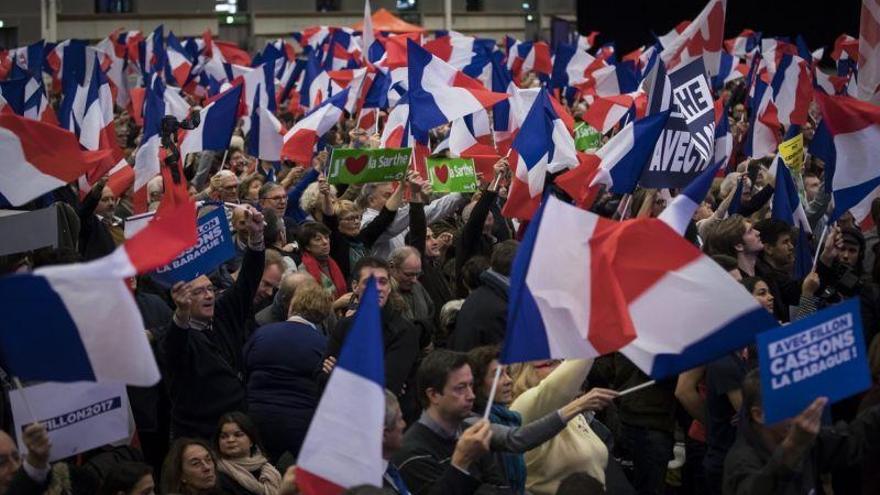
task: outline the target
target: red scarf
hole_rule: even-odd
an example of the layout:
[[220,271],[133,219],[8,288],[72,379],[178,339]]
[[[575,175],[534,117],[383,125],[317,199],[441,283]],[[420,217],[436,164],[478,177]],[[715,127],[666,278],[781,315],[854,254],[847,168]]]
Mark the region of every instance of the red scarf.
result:
[[[329,275],[336,289],[336,298],[340,297],[346,293],[346,285],[345,278],[336,262],[329,256],[326,261],[329,268]],[[327,275],[321,268],[321,262],[314,256],[307,251],[302,253],[302,262],[308,272],[319,284],[323,285],[322,280],[322,275]]]

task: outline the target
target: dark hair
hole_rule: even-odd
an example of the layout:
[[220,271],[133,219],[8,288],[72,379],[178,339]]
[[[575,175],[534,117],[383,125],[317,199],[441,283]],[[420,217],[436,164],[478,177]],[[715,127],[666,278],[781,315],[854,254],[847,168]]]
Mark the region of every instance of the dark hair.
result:
[[725,271],[729,272],[733,270],[738,268],[738,263],[736,259],[730,256],[726,255],[716,254],[718,255],[712,255],[711,259],[721,266]]
[[575,472],[565,477],[560,483],[556,491],[556,495],[604,495],[606,492],[602,483],[594,478],[586,472]]
[[171,446],[163,462],[161,477],[161,493],[170,494],[184,494],[189,493],[187,485],[183,483],[183,454],[186,448],[193,445],[200,446],[209,452],[216,466],[216,455],[209,444],[203,440],[192,438],[178,438]]
[[500,347],[497,345],[489,345],[474,348],[467,353],[468,361],[474,377],[474,383],[475,405],[479,407],[484,406],[488,400],[488,391],[483,390],[483,383],[492,361],[498,359],[500,352]]
[[736,246],[743,243],[743,237],[746,232],[746,220],[742,215],[734,214],[716,223],[713,227],[709,229],[705,236],[704,250],[707,254],[712,255],[722,254],[733,257],[737,256]]
[[418,398],[423,409],[427,408],[429,404],[427,397],[427,390],[432,389],[437,392],[442,393],[450,373],[468,364],[467,354],[443,349],[437,349],[426,356],[423,360],[418,369],[416,378]]
[[96,495],[115,495],[119,492],[129,493],[138,482],[144,477],[153,473],[152,467],[146,464],[139,462],[131,462],[127,461],[112,465],[103,480],[99,489]]
[[314,221],[310,221],[302,224],[299,228],[296,235],[296,239],[299,245],[299,247],[302,251],[306,251],[306,248],[311,240],[318,235],[321,234],[330,237],[330,232],[329,228],[322,224]]
[[478,255],[472,257],[465,262],[462,269],[462,280],[465,286],[470,290],[474,290],[481,285],[480,275],[488,269],[490,265],[488,257]]
[[741,284],[748,290],[750,294],[754,292],[755,287],[759,282],[763,282],[766,284],[766,280],[756,276],[751,277],[747,277],[743,278]]
[[258,450],[264,452],[257,428],[251,419],[246,414],[236,411],[223,414],[219,419],[213,440],[214,450],[222,457],[219,444],[223,426],[230,423],[236,424],[248,437],[252,444],[250,454],[254,455]]
[[505,276],[510,276],[512,264],[514,260],[519,243],[514,240],[506,240],[495,245],[493,249],[490,261],[491,268],[496,272]]
[[364,256],[356,262],[351,272],[352,281],[359,282],[361,273],[365,268],[374,268],[385,269],[386,271],[390,271],[390,267],[387,261],[382,259],[370,256]]
[[742,411],[750,421],[751,419],[751,407],[762,407],[762,396],[760,375],[758,369],[753,369],[747,373],[743,380],[741,389],[742,393]]
[[754,224],[752,227],[760,233],[761,240],[764,244],[771,245],[775,245],[781,236],[787,234],[792,237],[792,227],[784,221],[773,218],[766,218]]
[[275,210],[269,209],[267,208],[262,211],[264,218],[265,227],[264,228],[264,237],[265,245],[270,246],[274,245],[280,237],[280,229],[278,223],[278,216]]

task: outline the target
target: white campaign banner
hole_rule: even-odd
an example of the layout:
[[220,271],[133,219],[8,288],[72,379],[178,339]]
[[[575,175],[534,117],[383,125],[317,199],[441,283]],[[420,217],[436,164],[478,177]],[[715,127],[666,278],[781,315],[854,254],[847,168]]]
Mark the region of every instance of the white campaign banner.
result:
[[20,451],[25,455],[26,449],[21,440],[24,428],[36,420],[45,425],[52,445],[50,460],[52,462],[101,446],[129,438],[129,421],[130,409],[125,384],[109,383],[77,382],[69,383],[46,382],[19,390],[10,391],[11,408]]

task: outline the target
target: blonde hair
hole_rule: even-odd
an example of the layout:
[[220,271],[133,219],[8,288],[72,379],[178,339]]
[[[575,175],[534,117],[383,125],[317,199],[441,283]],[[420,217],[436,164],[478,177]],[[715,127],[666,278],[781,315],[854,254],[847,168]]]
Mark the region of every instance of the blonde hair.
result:
[[526,363],[518,363],[512,364],[509,368],[509,373],[513,381],[513,388],[512,390],[514,399],[518,398],[524,392],[538,385],[541,381],[534,366],[530,361]]
[[363,210],[353,202],[349,200],[338,200],[334,206],[334,215],[339,219],[340,219],[353,213],[361,214]]
[[308,281],[297,287],[290,304],[289,315],[298,315],[313,323],[320,323],[330,314],[333,302],[331,296],[315,281]]
[[232,171],[224,169],[225,170],[221,170],[211,177],[210,182],[210,188],[213,190],[217,190],[221,188],[223,179],[229,177],[238,179],[237,177]]
[[[308,213],[312,212],[314,210],[319,209],[320,195],[318,182],[314,182],[307,187],[300,198],[300,206],[302,210]],[[331,195],[335,198],[337,193],[336,187],[330,184]]]

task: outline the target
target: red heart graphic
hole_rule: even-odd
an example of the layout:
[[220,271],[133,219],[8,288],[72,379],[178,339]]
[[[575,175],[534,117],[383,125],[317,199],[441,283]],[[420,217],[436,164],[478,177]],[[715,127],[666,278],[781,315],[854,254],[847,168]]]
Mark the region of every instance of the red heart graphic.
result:
[[363,155],[359,157],[349,157],[345,159],[345,166],[348,171],[353,175],[358,175],[365,168],[368,163],[368,159],[369,159],[367,155]]
[[435,175],[440,182],[445,184],[448,180],[449,170],[446,164],[443,164],[434,168]]

